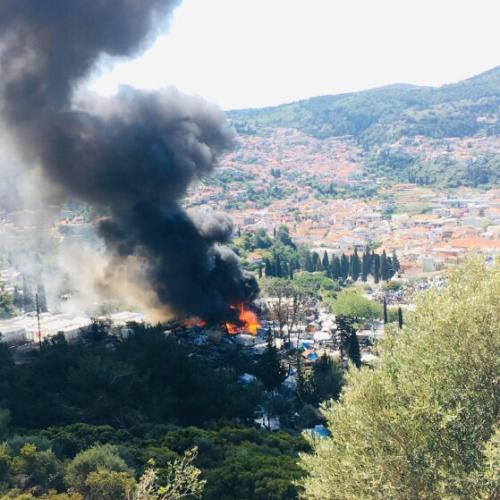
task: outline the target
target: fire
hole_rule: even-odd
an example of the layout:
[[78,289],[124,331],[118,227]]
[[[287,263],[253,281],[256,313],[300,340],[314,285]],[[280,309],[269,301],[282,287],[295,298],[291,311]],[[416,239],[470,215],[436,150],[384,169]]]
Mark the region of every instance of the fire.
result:
[[253,335],[257,335],[258,330],[261,326],[257,317],[255,313],[251,310],[247,308],[242,304],[238,306],[231,306],[232,309],[239,309],[239,319],[241,323],[240,325],[235,324],[231,323],[226,323],[226,328],[229,334],[233,335],[238,333],[247,332]]
[[207,324],[206,322],[198,318],[187,318],[189,319],[185,319],[182,323],[184,327],[189,328],[198,327],[203,328],[208,325]]

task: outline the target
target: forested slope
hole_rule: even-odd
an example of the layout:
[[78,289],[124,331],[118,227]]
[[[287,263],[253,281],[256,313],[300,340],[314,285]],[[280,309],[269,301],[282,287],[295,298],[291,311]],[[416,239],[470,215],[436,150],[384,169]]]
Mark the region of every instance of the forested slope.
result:
[[[422,158],[411,154],[402,159],[396,154],[401,151],[387,151],[388,147],[406,139],[410,141],[419,136],[435,140],[451,138],[492,138],[493,150],[500,134],[500,66],[460,82],[439,87],[422,87],[404,84],[396,84],[359,92],[317,97],[269,108],[230,111],[229,116],[239,134],[260,134],[267,128],[293,128],[319,139],[349,135],[354,137],[367,152],[367,170],[403,181],[418,182],[423,184],[468,185],[498,184],[498,154],[481,151],[471,151],[471,158],[461,163],[453,159],[447,162],[441,158],[430,167],[420,165]],[[447,146],[443,145],[444,154]]]

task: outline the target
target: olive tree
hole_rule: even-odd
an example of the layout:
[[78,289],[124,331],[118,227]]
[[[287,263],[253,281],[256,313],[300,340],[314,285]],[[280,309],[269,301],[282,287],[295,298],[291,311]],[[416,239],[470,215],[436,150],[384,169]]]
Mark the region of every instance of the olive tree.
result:
[[450,273],[446,287],[441,290],[431,290],[418,300],[416,311],[401,330],[393,329],[382,342],[380,365],[374,369],[351,370],[348,374],[347,387],[339,402],[326,404],[324,409],[331,435],[328,439],[312,440],[313,453],[301,455],[301,465],[308,474],[304,484],[304,498],[325,499],[375,499],[498,498],[499,435],[498,430],[499,405],[500,339],[500,263],[489,269],[482,259],[474,259]]

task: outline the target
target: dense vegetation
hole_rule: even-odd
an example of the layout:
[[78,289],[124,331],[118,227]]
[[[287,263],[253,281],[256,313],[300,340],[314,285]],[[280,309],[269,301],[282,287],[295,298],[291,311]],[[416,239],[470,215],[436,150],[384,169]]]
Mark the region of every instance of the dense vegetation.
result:
[[455,188],[464,185],[472,187],[486,186],[490,185],[494,186],[500,184],[500,155],[493,155],[489,157],[484,155],[478,156],[471,160],[465,161],[456,161],[446,155],[442,155],[433,161],[422,160],[417,156],[401,151],[400,148],[381,147],[373,151],[369,156],[365,168],[366,172],[391,179],[414,183],[421,185],[440,185],[451,188]]
[[[0,344],[0,432],[5,443],[0,448],[0,491],[30,491],[39,496],[53,490],[64,492],[69,488],[87,498],[125,499],[125,491],[135,485],[150,459],[155,460],[160,484],[165,484],[170,461],[197,446],[196,467],[200,468],[205,485],[203,498],[296,498],[298,489],[292,482],[302,476],[297,464],[297,452],[308,448],[299,434],[271,433],[257,429],[253,421],[255,408],[262,398],[262,383],[240,384],[237,379],[245,368],[259,374],[260,363],[254,364],[241,353],[232,352],[228,359],[215,362],[195,356],[190,350],[165,336],[161,328],[133,324],[128,339],[109,335],[104,324],[96,322],[85,333],[81,342],[67,343],[61,335],[26,354],[22,363],[14,363],[6,344]],[[105,484],[116,489],[102,493]]]
[[491,499],[498,498],[500,484],[499,469],[499,387],[498,383],[500,342],[500,262],[489,270],[483,261],[477,260],[453,271],[444,290],[431,290],[424,296],[405,329],[388,335],[382,346],[380,366],[374,370],[364,369],[349,372],[346,390],[338,403],[328,404],[324,409],[332,434],[330,438],[312,442],[315,454],[302,456],[302,465],[309,474],[305,484],[305,498],[351,499],[476,498]]
[[[280,226],[271,237],[263,230],[239,234],[233,246],[244,259],[254,252],[262,252],[261,269],[263,289],[278,300],[267,314],[275,328],[268,331],[268,344],[262,355],[250,355],[235,344],[224,346],[215,356],[196,349],[190,340],[183,341],[164,334],[165,327],[130,324],[126,332],[113,330],[106,321],[94,321],[77,342],[68,343],[61,334],[29,350],[12,351],[0,343],[0,430],[3,446],[4,473],[0,480],[0,491],[14,498],[21,491],[56,499],[54,491],[69,498],[123,498],[142,487],[141,475],[148,478],[156,471],[156,484],[165,489],[172,459],[180,460],[196,446],[193,468],[199,467],[204,489],[203,498],[296,498],[301,489],[292,482],[303,476],[297,464],[298,452],[308,449],[299,431],[323,422],[317,407],[321,401],[340,396],[346,366],[325,356],[312,363],[302,362],[302,347],[289,345],[279,351],[274,344],[275,336],[283,339],[315,312],[320,301],[335,298],[353,272],[361,279],[363,260],[356,255],[330,261],[328,254],[323,256],[296,245],[285,226]],[[339,329],[339,347],[356,366],[360,366],[360,351],[355,332],[347,325]],[[35,290],[42,299],[40,307],[45,310],[43,287],[24,278],[22,292],[14,298],[19,310],[33,310]],[[253,418],[264,414],[278,420],[287,433],[271,434],[258,428]],[[375,254],[367,250],[365,254],[366,271],[374,270]],[[257,381],[241,384],[240,376],[245,373],[256,375]],[[279,269],[281,259],[285,277],[275,276],[265,266]],[[283,384],[293,368],[297,386]],[[359,308],[344,309],[342,314],[365,315]],[[378,259],[376,268],[385,269],[392,260],[384,257],[384,267]],[[6,304],[12,304],[11,295],[4,294]],[[333,280],[332,270],[338,267],[339,276]],[[147,465],[150,458],[156,462],[155,469]]]
[[189,355],[189,350],[164,336],[161,327],[134,326],[134,332],[126,339],[120,340],[106,335],[104,327],[96,321],[86,334],[88,342],[67,343],[62,335],[54,337],[39,350],[34,350],[25,364],[14,364],[5,345],[1,344],[1,373],[0,400],[9,411],[17,427],[34,428],[77,422],[98,424],[107,423],[125,428],[147,422],[168,422],[184,424],[199,424],[224,417],[246,420],[251,418],[255,402],[237,382],[237,368],[216,372],[206,363]]
[[[69,489],[93,500],[118,500],[127,498],[127,490],[131,490],[152,459],[158,471],[158,483],[167,484],[170,463],[195,447],[199,453],[195,460],[196,467],[201,469],[205,484],[203,499],[252,499],[289,499],[297,497],[297,487],[291,483],[303,476],[296,463],[297,452],[309,449],[303,438],[284,433],[266,433],[253,428],[221,424],[205,430],[197,427],[147,426],[129,430],[122,430],[111,427],[85,424],[52,427],[35,433],[11,435],[0,448],[0,482],[6,498],[32,498],[18,496],[21,491],[30,492],[37,496],[53,491],[63,492]],[[149,496],[139,500],[158,498],[161,496]]]
[[337,282],[328,284],[328,280],[322,280],[322,287],[339,287],[339,282],[344,283],[348,280],[355,282],[359,279],[366,282],[369,276],[373,277],[375,283],[384,280],[389,280],[401,269],[396,253],[388,257],[385,251],[379,254],[367,247],[360,256],[356,250],[350,255],[329,255],[326,250],[321,254],[316,251],[312,251],[305,245],[300,246],[295,244],[291,237],[287,226],[281,225],[275,230],[272,239],[263,228],[259,228],[254,232],[240,232],[233,245],[234,250],[243,258],[247,258],[250,252],[257,252],[260,257],[257,263],[254,262],[253,267],[260,277],[274,277],[294,279],[296,271],[304,271],[308,273],[321,273],[325,277]]
[[[234,343],[209,351],[195,348],[193,342],[163,334],[165,327],[130,324],[127,332],[112,330],[107,322],[95,321],[74,344],[59,335],[28,351],[13,352],[0,342],[0,499],[91,500],[161,500],[178,498],[229,499],[374,498],[496,498],[498,494],[498,382],[500,263],[490,269],[479,259],[452,272],[445,289],[432,288],[403,323],[396,311],[367,298],[363,292],[373,286],[389,294],[399,291],[402,282],[392,279],[398,264],[396,255],[377,254],[371,249],[334,259],[296,245],[284,225],[270,235],[261,230],[238,235],[233,246],[245,260],[255,256],[263,292],[273,298],[266,313],[271,325],[263,354],[252,354]],[[341,352],[339,361],[324,355],[309,363],[296,334],[316,315],[320,303],[334,312],[337,329],[331,338]],[[386,322],[400,322],[382,343],[380,367],[363,367],[356,329],[361,324],[383,316]],[[310,431],[300,432],[327,421],[331,436],[320,439]],[[254,423],[257,416],[263,416],[263,425],[271,428],[269,417],[279,420],[281,432],[268,432]],[[253,374],[257,380],[242,383],[242,374]],[[364,283],[371,274],[373,282],[385,280],[378,287]],[[274,338],[280,338],[283,348],[278,349]],[[322,415],[317,406],[324,402]]]

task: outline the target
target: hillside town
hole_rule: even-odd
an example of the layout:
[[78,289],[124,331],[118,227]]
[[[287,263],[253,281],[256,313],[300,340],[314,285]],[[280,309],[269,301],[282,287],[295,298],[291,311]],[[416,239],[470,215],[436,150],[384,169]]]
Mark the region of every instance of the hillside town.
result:
[[[480,252],[491,258],[500,253],[500,190],[463,188],[450,190],[407,183],[395,183],[363,175],[364,153],[351,137],[320,140],[309,137],[297,130],[273,129],[262,135],[240,136],[240,146],[237,151],[224,157],[214,179],[191,187],[186,206],[199,210],[212,210],[219,207],[230,214],[236,227],[243,231],[263,228],[270,232],[281,224],[287,225],[295,241],[336,254],[353,252],[355,248],[361,250],[372,243],[389,253],[397,250],[405,275],[412,276],[438,271],[450,264],[455,264],[467,255]],[[393,145],[429,158],[447,154],[457,159],[467,160],[476,155],[498,151],[500,147],[498,136],[480,138],[433,140],[418,138],[410,144]]]
[[[388,254],[397,253],[400,265],[399,277],[433,282],[447,266],[456,264],[470,254],[481,253],[491,260],[500,254],[500,189],[481,189],[463,188],[450,190],[407,183],[388,182],[365,173],[366,155],[353,139],[347,136],[318,140],[293,129],[270,129],[263,135],[240,135],[238,148],[223,158],[213,175],[191,187],[185,202],[189,210],[225,210],[231,217],[237,232],[252,232],[262,228],[270,234],[279,226],[286,225],[294,241],[321,255],[325,252],[331,257],[360,252],[369,247]],[[87,212],[67,206],[62,210],[49,210],[43,219],[33,210],[11,211],[0,214],[0,230],[4,259],[0,271],[0,287],[15,299],[23,293],[24,281],[22,251],[14,260],[17,264],[6,265],[11,248],[39,254],[56,255],[64,248],[82,247],[93,238],[93,223]],[[39,340],[63,332],[70,338],[100,315],[87,310],[68,310],[66,300],[72,298],[70,291],[50,298],[50,312],[42,306],[42,329],[37,323],[34,313],[0,322],[4,340],[16,343]],[[475,154],[490,152],[499,146],[497,137],[433,140],[418,138],[411,143],[403,141],[392,146],[430,157],[446,154],[468,160]],[[143,321],[144,313],[128,312],[124,304],[108,311],[119,326],[129,321]],[[261,255],[257,252],[246,257],[249,262],[261,262]],[[393,302],[407,307],[409,302],[400,298]],[[303,331],[317,326],[304,325]]]
[[0,500],[439,500],[500,499],[500,127],[499,2],[337,2],[158,0],[0,0]]

